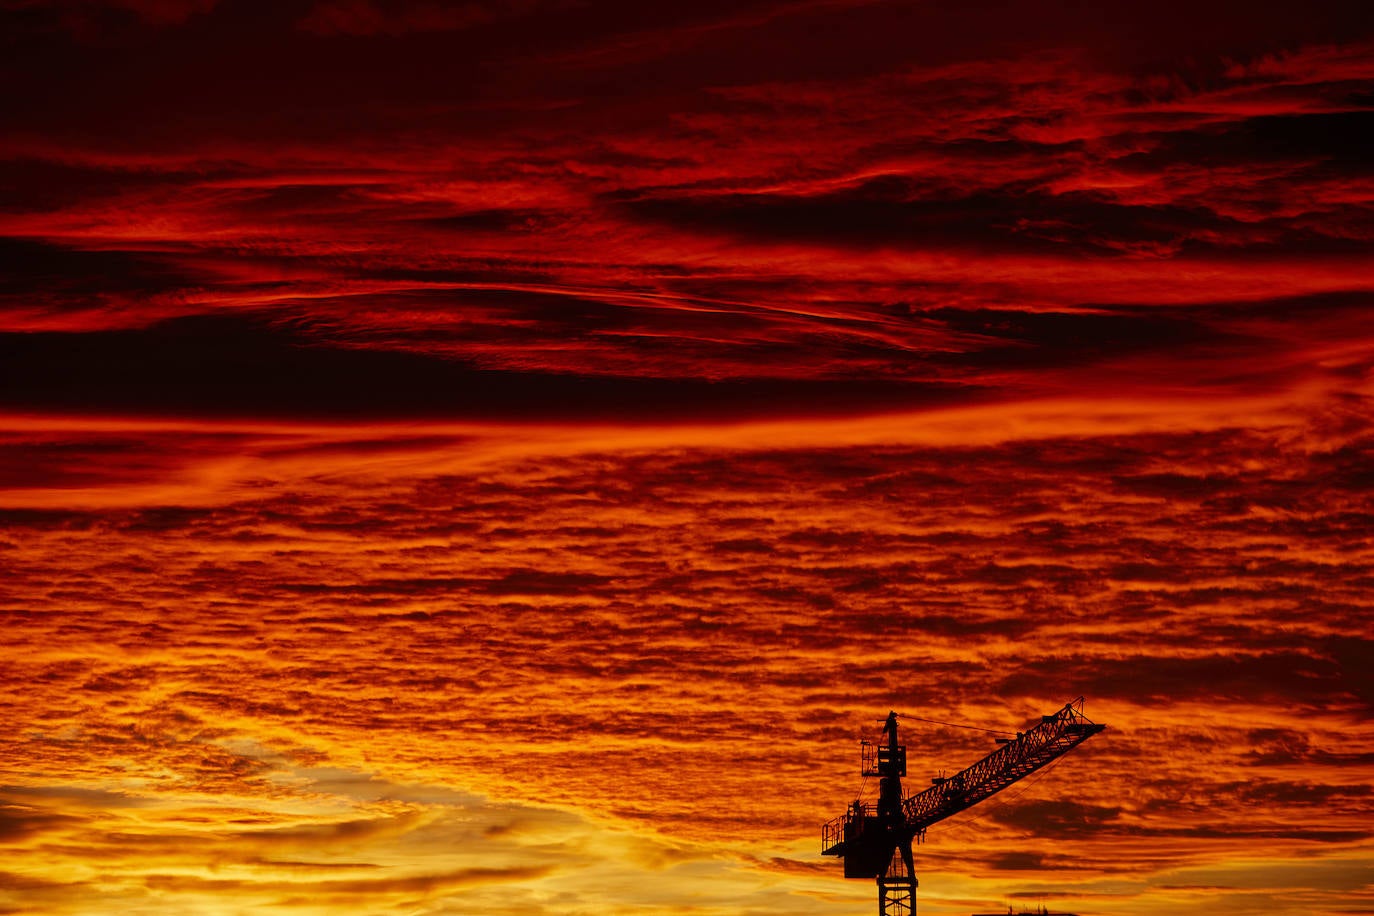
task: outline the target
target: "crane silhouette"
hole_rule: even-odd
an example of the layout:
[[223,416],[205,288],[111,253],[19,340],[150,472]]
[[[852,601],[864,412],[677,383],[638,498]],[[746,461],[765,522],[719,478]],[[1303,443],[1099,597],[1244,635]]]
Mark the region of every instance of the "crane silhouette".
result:
[[862,744],[861,775],[879,777],[879,792],[876,806],[856,800],[845,813],[823,825],[822,854],[843,857],[845,878],[877,878],[880,916],[908,916],[915,912],[915,876],[911,843],[922,841],[929,826],[967,809],[1056,760],[1107,727],[1088,720],[1082,711],[1082,696],[1052,714],[1043,716],[1038,724],[1013,739],[998,739],[1001,746],[968,768],[948,778],[935,778],[929,789],[904,797],[901,780],[906,774],[906,749],[898,740],[898,714],[890,711],[884,725],[882,739],[878,745]]

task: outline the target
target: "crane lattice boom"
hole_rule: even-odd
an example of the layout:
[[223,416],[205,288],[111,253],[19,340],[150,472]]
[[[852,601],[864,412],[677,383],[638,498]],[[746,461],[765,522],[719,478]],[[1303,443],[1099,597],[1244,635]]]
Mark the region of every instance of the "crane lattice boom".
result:
[[964,770],[904,800],[903,811],[908,829],[919,835],[932,825],[980,802],[1057,759],[1090,737],[1102,731],[1106,726],[1092,723],[1083,716],[1081,696],[1054,714],[1042,717],[1042,722]]

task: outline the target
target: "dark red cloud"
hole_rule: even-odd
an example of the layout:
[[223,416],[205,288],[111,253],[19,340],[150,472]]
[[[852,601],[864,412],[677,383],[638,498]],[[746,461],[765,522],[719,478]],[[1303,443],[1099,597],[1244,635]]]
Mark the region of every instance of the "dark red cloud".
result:
[[[950,913],[985,909],[1052,883],[1076,911],[1226,910],[1283,898],[1291,913],[1331,911],[1368,898],[1371,798],[1370,467],[1373,22],[1364,4],[913,4],[831,1],[664,4],[531,2],[16,0],[0,4],[0,119],[0,597],[9,649],[0,670],[7,720],[0,788],[0,909],[61,913],[106,909],[458,908],[469,912],[871,909],[870,893],[817,868],[814,827],[853,799],[853,739],[888,708],[1015,730],[1080,692],[1109,731],[1051,773],[933,832],[919,859]],[[991,748],[989,734],[934,726],[911,730],[912,780],[972,763]]]

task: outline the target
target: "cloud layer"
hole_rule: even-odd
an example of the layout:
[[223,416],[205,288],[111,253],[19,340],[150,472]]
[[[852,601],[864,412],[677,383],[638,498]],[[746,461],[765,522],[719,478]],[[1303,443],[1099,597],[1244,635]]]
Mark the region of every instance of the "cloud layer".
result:
[[[810,837],[855,791],[851,743],[886,706],[1013,730],[1079,692],[1111,730],[1042,781],[950,824],[922,851],[923,868],[962,874],[994,898],[1045,878],[1069,896],[1105,887],[1104,913],[1157,905],[1149,889],[1179,872],[1238,860],[1263,838],[1270,856],[1338,862],[1368,847],[1370,724],[1369,553],[1363,534],[1370,482],[1361,465],[1369,433],[1353,413],[1301,427],[1118,432],[969,444],[850,445],[726,446],[611,441],[534,435],[508,453],[511,429],[350,434],[346,427],[176,430],[186,457],[221,451],[216,470],[181,467],[163,435],[26,428],[13,436],[68,463],[31,474],[71,484],[68,508],[13,508],[6,515],[12,643],[13,772],[97,787],[139,804],[233,801],[266,830],[289,820],[278,805],[321,805],[335,793],[304,770],[327,765],[388,783],[472,787],[495,797],[554,806],[657,837],[702,866],[721,854],[814,863]],[[913,778],[969,763],[992,747],[977,733],[931,727],[912,734]],[[230,882],[159,883],[159,890],[257,901],[282,890],[269,862]],[[7,830],[16,844],[64,824],[60,810],[21,805]],[[471,908],[466,878],[411,872],[428,896]],[[516,858],[510,868],[590,869],[562,852]],[[368,895],[372,878],[328,878],[312,859],[322,891]],[[233,819],[210,813],[206,843],[234,848]],[[816,423],[813,440],[846,435],[843,423]],[[1193,905],[1237,892],[1190,890]],[[1333,906],[1345,891],[1322,885],[1312,891]],[[525,888],[537,874],[489,876]],[[457,854],[472,842],[445,833]],[[133,506],[109,497],[144,493]]]
[[[843,881],[815,849],[817,827],[854,798],[854,741],[889,709],[1014,731],[1080,693],[1109,730],[1049,773],[935,829],[919,854],[924,911],[954,915],[1049,896],[1077,912],[1342,912],[1370,906],[1374,759],[1370,549],[1374,30],[1363,4],[1320,2],[1296,12],[1229,3],[1084,10],[1080,4],[962,4],[950,9],[854,0],[663,5],[318,0],[260,6],[222,0],[14,0],[0,4],[5,132],[0,149],[0,604],[4,617],[0,910],[39,913],[237,911],[856,913],[871,910],[871,885]],[[912,727],[912,782],[972,763],[992,746],[974,731]]]

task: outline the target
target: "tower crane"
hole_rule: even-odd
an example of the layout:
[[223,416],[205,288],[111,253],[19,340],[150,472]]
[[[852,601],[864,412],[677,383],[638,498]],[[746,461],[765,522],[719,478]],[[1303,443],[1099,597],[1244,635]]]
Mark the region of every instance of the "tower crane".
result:
[[1089,721],[1083,713],[1083,697],[1079,697],[1013,739],[997,739],[1001,746],[976,763],[951,777],[933,779],[930,787],[913,795],[904,795],[900,779],[906,775],[906,747],[898,742],[898,714],[890,711],[883,728],[882,740],[876,746],[864,741],[861,756],[861,775],[879,777],[879,794],[875,805],[856,800],[845,813],[823,825],[822,853],[843,858],[845,878],[877,878],[880,916],[909,916],[915,912],[915,876],[911,843],[923,841],[927,828],[980,802],[1056,760],[1107,727]]

